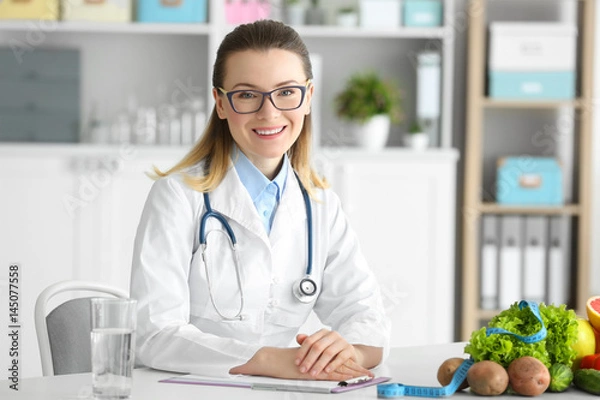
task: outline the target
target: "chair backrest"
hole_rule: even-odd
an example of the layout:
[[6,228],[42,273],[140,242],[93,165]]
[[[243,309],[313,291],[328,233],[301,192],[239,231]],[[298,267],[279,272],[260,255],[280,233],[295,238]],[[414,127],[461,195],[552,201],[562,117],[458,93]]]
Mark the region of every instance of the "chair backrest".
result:
[[97,283],[71,280],[56,283],[48,287],[38,295],[35,307],[35,324],[42,366],[43,376],[50,376],[91,371],[91,353],[90,340],[91,324],[90,297],[81,297],[66,301],[56,307],[49,313],[47,309],[49,301],[58,294],[68,292],[93,292],[95,297],[103,297],[112,296],[120,298],[127,298],[128,294],[124,290]]

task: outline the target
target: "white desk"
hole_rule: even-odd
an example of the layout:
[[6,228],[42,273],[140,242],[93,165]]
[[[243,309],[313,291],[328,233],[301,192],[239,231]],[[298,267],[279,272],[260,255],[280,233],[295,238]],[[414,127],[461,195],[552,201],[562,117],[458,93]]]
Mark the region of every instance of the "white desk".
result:
[[[180,384],[161,383],[157,381],[177,375],[169,372],[140,369],[134,371],[134,384],[132,400],[180,400],[217,399],[221,400],[238,399],[260,400],[279,399],[289,400],[330,399],[347,400],[377,398],[376,387],[370,387],[340,394],[314,394],[260,391],[240,388],[230,388]],[[422,385],[439,387],[436,377],[438,367],[446,358],[463,356],[464,343],[453,343],[453,344],[422,347],[393,348],[389,361],[378,371],[376,375],[391,376],[393,382],[415,385]],[[74,400],[91,399],[91,374],[75,374],[52,377],[27,378],[20,381],[20,389],[18,393],[8,389],[8,381],[4,380],[0,381],[0,399],[49,400]],[[571,388],[560,395],[560,399],[590,399],[590,394]],[[473,400],[480,398],[467,390],[456,394],[451,398],[469,398]],[[548,398],[557,398],[554,394],[548,393],[541,396]]]

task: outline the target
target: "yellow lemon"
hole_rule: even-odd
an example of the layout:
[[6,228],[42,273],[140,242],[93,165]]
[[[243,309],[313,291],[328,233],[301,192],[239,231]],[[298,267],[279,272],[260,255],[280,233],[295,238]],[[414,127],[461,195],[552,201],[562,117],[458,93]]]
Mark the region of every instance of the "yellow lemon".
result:
[[600,296],[595,296],[588,299],[586,306],[587,315],[590,323],[595,329],[600,331]]
[[578,317],[578,338],[576,342],[572,345],[573,349],[577,352],[573,365],[573,369],[578,369],[581,360],[584,356],[596,353],[595,352],[596,344],[596,340],[593,327],[588,320],[584,318]]

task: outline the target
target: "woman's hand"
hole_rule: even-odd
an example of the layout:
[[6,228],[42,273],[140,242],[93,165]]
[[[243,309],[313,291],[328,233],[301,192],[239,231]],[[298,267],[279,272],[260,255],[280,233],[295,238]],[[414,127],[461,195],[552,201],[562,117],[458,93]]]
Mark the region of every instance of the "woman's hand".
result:
[[321,330],[309,336],[304,334],[297,335],[296,340],[302,346],[297,351],[294,363],[298,366],[299,372],[303,374],[309,374],[313,379],[323,373],[328,374],[335,372],[348,374],[352,377],[363,376],[374,376],[369,370],[363,367],[364,363],[364,359],[359,351],[354,346],[350,344],[337,332],[324,329]]
[[345,365],[329,373],[322,371],[315,375],[300,372],[294,362],[297,356],[298,348],[281,348],[263,347],[245,364],[233,368],[228,372],[231,374],[236,374],[266,376],[286,379],[325,380],[340,381],[364,375],[363,369],[352,361]]

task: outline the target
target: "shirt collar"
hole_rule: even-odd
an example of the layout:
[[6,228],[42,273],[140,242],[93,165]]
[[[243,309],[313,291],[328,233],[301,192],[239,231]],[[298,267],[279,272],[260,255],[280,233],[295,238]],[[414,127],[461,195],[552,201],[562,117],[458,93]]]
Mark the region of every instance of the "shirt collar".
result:
[[284,156],[282,166],[279,172],[273,180],[271,181],[246,157],[244,153],[240,151],[238,147],[234,145],[234,148],[232,154],[232,159],[237,173],[241,181],[246,188],[253,201],[264,191],[271,182],[273,182],[277,188],[277,193],[276,198],[279,201],[284,190],[288,171],[288,166],[289,162],[287,153],[284,153]]

